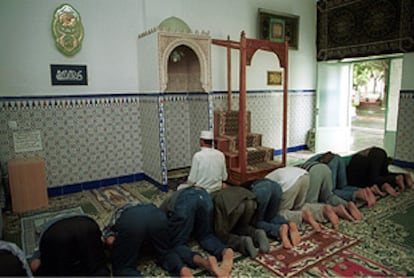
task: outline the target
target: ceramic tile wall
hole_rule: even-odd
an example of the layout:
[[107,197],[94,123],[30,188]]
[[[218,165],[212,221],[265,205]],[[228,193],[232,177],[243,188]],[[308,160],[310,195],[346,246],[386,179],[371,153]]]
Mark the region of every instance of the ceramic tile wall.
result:
[[[46,159],[47,185],[51,188],[139,174],[144,174],[160,184],[167,184],[167,170],[190,166],[193,154],[199,150],[199,132],[212,126],[212,110],[227,110],[227,93],[206,94],[200,93],[178,95],[146,95],[127,97],[83,97],[8,100],[0,100],[0,154],[2,166],[4,170],[9,159],[38,155]],[[281,106],[282,96],[280,92],[248,93],[247,105],[252,114],[252,127],[254,132],[263,134],[263,145],[281,149]],[[305,131],[312,126],[312,122],[303,120],[312,118],[313,94],[289,94],[289,105],[295,107],[295,111],[291,110],[289,122],[290,134],[288,146],[301,145],[305,143]],[[39,151],[18,153],[14,152],[13,131],[33,131],[40,130],[43,148]],[[238,109],[238,94],[233,94],[232,103],[233,109]],[[19,127],[15,130],[9,129],[9,121],[15,121]]]
[[281,93],[254,93],[249,95],[246,101],[247,105],[247,110],[251,111],[251,132],[262,134],[262,145],[265,146],[274,148],[276,150],[282,148],[282,129],[283,107],[282,105],[283,97]]
[[173,94],[164,96],[164,104],[166,139],[167,167],[170,170],[191,166],[191,160],[194,153],[200,150],[199,141],[199,135],[201,130],[205,130],[209,128],[209,122],[208,118],[209,114],[208,109],[209,105],[208,100],[208,94],[204,93],[189,93],[183,94],[175,93]]
[[167,166],[169,170],[186,167],[191,165],[191,160],[190,129],[190,118],[188,96],[176,94],[177,95],[165,96],[164,107],[165,117],[166,139],[167,161]]
[[142,142],[143,172],[148,176],[160,183],[166,184],[166,173],[161,170],[161,158],[165,152],[161,154],[161,148],[166,146],[161,146],[160,139],[160,125],[162,125],[162,120],[164,116],[159,110],[159,105],[160,97],[155,96],[144,96],[140,98],[141,125],[142,131]]
[[288,126],[287,130],[288,134],[288,138],[287,143],[288,147],[293,147],[305,144],[308,133],[309,130],[315,126],[316,100],[315,93],[307,92],[302,93],[296,92],[289,94],[288,100]]
[[191,164],[191,159],[194,153],[200,150],[199,138],[201,130],[207,130],[212,128],[212,123],[209,119],[209,103],[213,107],[212,101],[209,102],[207,94],[193,94],[195,95],[190,95],[189,100],[190,126],[190,130],[191,136],[190,143],[191,147],[190,152],[191,152],[190,157],[190,166]]
[[[247,110],[251,111],[251,124],[252,132],[262,134],[262,145],[272,147],[276,150],[280,150],[282,146],[282,137],[281,139],[283,119],[282,121],[283,111],[283,96],[281,92],[248,92],[246,102]],[[315,94],[311,92],[294,92],[288,94],[288,131],[287,146],[292,147],[304,145],[306,141],[306,137],[308,130],[314,126]],[[214,102],[214,106],[215,110],[227,110],[227,94],[215,95]],[[238,94],[232,94],[232,110],[238,110],[239,100]]]
[[409,91],[404,91],[400,93],[399,112],[397,127],[398,127],[396,142],[396,159],[409,162],[414,164],[414,111],[413,113],[414,105],[414,91],[413,90]]
[[[213,111],[222,111],[227,110],[227,93],[224,93],[220,94],[215,94],[211,97],[213,104]],[[232,97],[232,110],[236,109],[238,110],[238,94],[236,97],[236,94],[233,94]],[[234,101],[236,98],[237,104],[237,105],[234,105]]]
[[[0,101],[0,154],[2,167],[6,167],[7,161],[14,158],[30,157],[34,155],[38,155],[44,158],[46,163],[47,187],[53,187],[105,179],[111,177],[118,177],[142,172],[142,162],[140,118],[138,97],[123,97],[121,98],[92,98],[44,99],[5,101]],[[15,153],[13,138],[13,133],[23,131],[40,131],[43,150]],[[13,121],[17,123],[16,129],[9,128],[8,123]]]

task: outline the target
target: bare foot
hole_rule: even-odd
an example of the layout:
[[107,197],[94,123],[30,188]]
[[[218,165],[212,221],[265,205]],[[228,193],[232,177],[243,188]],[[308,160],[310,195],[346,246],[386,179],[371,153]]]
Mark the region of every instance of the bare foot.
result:
[[292,245],[289,239],[288,233],[289,229],[288,225],[286,224],[282,224],[279,230],[279,234],[281,238],[282,244],[285,249],[292,249],[293,246]]
[[382,196],[382,197],[386,195],[386,193],[380,190],[378,186],[375,183],[374,185],[370,187],[371,191],[376,195]]
[[374,193],[372,193],[371,189],[367,187],[366,189],[365,187],[365,191],[368,196],[369,200],[370,200],[368,204],[368,207],[371,207],[377,203],[377,197],[375,197]]
[[395,178],[395,180],[399,188],[400,192],[404,192],[405,191],[404,176],[402,175],[397,175]]
[[218,265],[217,260],[214,256],[209,256],[208,258],[204,258],[197,254],[193,258],[193,262],[198,266],[201,268],[208,270],[210,273],[215,275],[218,276],[221,274],[221,271]]
[[226,277],[230,277],[233,265],[234,251],[230,248],[226,248],[223,252],[223,259],[220,268],[224,273]]
[[194,277],[191,271],[188,267],[184,266],[186,267],[183,267],[180,271],[180,277],[190,278]]
[[342,218],[348,220],[352,222],[356,220],[355,219],[347,210],[344,205],[343,206],[342,204],[335,207],[333,207],[333,209],[336,214],[337,215]]
[[303,220],[311,225],[315,231],[320,232],[322,231],[322,229],[319,224],[319,223],[316,222],[311,213],[310,210],[305,210],[302,212],[302,216]]
[[[224,267],[223,266],[219,267],[216,257],[212,256],[210,256],[206,259],[205,259],[198,255],[196,255],[193,259],[194,261],[198,266],[203,268],[207,270],[213,275],[220,278],[225,278],[230,277],[231,268],[230,267],[230,271]],[[196,256],[198,256],[197,258],[196,260]]]
[[386,192],[390,195],[397,198],[398,194],[394,188],[388,183],[384,183],[381,188],[382,190]]
[[289,223],[290,237],[292,242],[294,246],[297,246],[301,241],[301,237],[297,227],[296,223],[292,222]]
[[333,206],[327,205],[326,204],[323,208],[323,213],[325,218],[329,220],[333,226],[334,229],[338,228],[339,224],[339,220],[338,215],[337,215],[332,207]]
[[348,210],[355,219],[356,220],[362,220],[362,215],[358,208],[357,207],[354,202],[350,201],[346,204],[346,206]]
[[371,192],[373,196],[373,193],[367,188],[362,188],[364,189],[359,189],[356,194],[356,196],[357,198],[366,202],[368,207],[372,207],[376,202],[375,195],[372,199],[370,192]]
[[407,187],[407,188],[412,189],[414,187],[414,183],[412,178],[411,173],[405,173],[404,176],[405,174],[405,179]]

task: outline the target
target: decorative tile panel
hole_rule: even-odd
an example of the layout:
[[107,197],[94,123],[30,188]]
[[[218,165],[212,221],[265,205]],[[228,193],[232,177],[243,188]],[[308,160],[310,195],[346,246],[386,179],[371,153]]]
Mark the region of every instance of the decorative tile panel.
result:
[[315,113],[316,101],[314,93],[293,93],[288,95],[288,127],[287,131],[288,135],[287,144],[289,146],[294,146],[303,145],[306,141],[307,135],[309,130],[315,126]]
[[176,169],[186,167],[191,165],[190,130],[190,119],[188,98],[187,94],[185,95],[174,94],[170,96],[165,96],[164,106],[166,134],[167,154],[167,162],[168,170]]
[[[95,98],[86,98],[32,99],[27,100],[5,101],[0,101],[0,121],[1,147],[0,151],[1,163],[5,168],[8,160],[16,158],[30,157],[36,155],[43,157],[46,163],[47,186],[50,188],[64,185],[104,179],[110,177],[123,176],[142,172],[141,132],[140,127],[141,123],[138,97],[103,97]],[[14,152],[13,131],[34,131],[39,130],[41,134],[42,150],[19,153]],[[13,130],[8,127],[9,121],[16,121],[17,129]]]
[[[251,112],[251,132],[262,134],[263,146],[271,147],[277,150],[282,148],[282,142],[283,106],[283,94],[279,91],[264,91],[260,92],[247,92],[246,101],[247,110]],[[295,92],[288,94],[288,131],[287,146],[305,145],[307,131],[314,126],[315,100],[315,93],[299,93]],[[213,98],[214,104],[214,110],[227,110],[227,92],[220,94],[214,94]],[[232,110],[239,110],[239,94],[236,92],[232,94]]]
[[[0,99],[0,156],[2,169],[7,169],[7,160],[37,155],[45,158],[48,189],[52,189],[67,185],[95,183],[104,180],[110,180],[115,177],[129,177],[141,173],[162,184],[167,182],[166,170],[190,166],[193,154],[199,150],[199,132],[212,127],[211,111],[220,110],[227,110],[227,93],[189,93],[166,95],[148,95],[121,97],[74,97],[62,98]],[[247,110],[251,111],[251,128],[253,132],[262,134],[262,141],[264,146],[281,149],[282,111],[282,93],[274,91],[247,92]],[[289,93],[288,106],[288,148],[305,144],[307,131],[314,126],[315,104],[315,93],[301,92]],[[397,140],[396,159],[410,162],[414,161],[413,131],[414,127],[414,90],[400,92]],[[18,153],[14,151],[13,131],[35,131],[40,131],[43,150]],[[238,110],[239,95],[235,92],[232,96],[232,110]],[[17,130],[10,129],[9,122],[17,122]]]
[[[209,108],[212,103],[210,104],[208,100],[208,94],[206,93],[204,94],[190,94],[188,100],[189,100],[190,130],[191,159],[192,157],[194,153],[200,150],[199,138],[201,130],[206,130],[210,128],[209,117]],[[191,160],[190,161],[190,166],[191,164]]]
[[162,182],[161,162],[160,137],[160,119],[158,103],[158,96],[144,96],[140,98],[141,125],[142,135],[142,147],[143,169],[144,173],[156,181]]
[[397,127],[396,147],[395,158],[404,161],[414,163],[414,89],[409,91],[401,91],[400,94],[399,110]]
[[251,132],[254,133],[262,134],[262,145],[264,146],[273,148],[277,150],[282,148],[282,134],[283,112],[283,94],[278,92],[276,93],[248,93],[246,103],[248,111],[251,111]]

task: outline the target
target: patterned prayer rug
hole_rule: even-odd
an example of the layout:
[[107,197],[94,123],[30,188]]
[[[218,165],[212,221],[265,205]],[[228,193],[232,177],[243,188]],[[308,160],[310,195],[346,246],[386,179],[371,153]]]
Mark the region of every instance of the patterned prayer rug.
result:
[[129,202],[151,202],[158,206],[166,197],[169,193],[163,192],[153,185],[145,181],[135,182],[136,183],[118,185],[103,187],[94,190],[84,191],[86,198],[96,211],[93,216],[100,226],[104,227],[107,223],[112,215],[112,212],[117,208]]
[[128,188],[124,185],[117,185],[113,186],[109,186],[91,190],[87,192],[91,195],[91,200],[97,202],[103,209],[108,210],[112,210],[123,205],[127,203],[140,201],[143,202],[149,202],[146,198],[140,194],[135,192]]
[[26,256],[31,256],[36,248],[39,238],[45,224],[52,219],[56,217],[69,214],[82,214],[83,212],[82,207],[75,207],[73,208],[65,209],[57,211],[40,213],[25,217],[21,218],[21,236],[22,250],[25,252]]
[[270,270],[276,275],[282,277],[287,277],[296,276],[309,268],[342,250],[346,249],[355,244],[358,243],[358,240],[332,229],[322,226],[323,228],[322,232],[316,232],[308,228],[306,234],[303,236],[300,244],[292,249],[286,249],[281,246],[279,242],[273,242],[271,245],[271,251],[267,254],[259,254],[255,260]]
[[384,266],[366,258],[350,250],[341,250],[341,251],[330,257],[318,263],[305,273],[315,277],[402,277],[403,275],[392,270]]
[[414,217],[414,189],[399,194],[396,198],[389,196],[379,199],[376,205],[371,208],[363,207],[361,210],[365,220],[358,223],[342,222],[338,230],[346,232],[361,240],[359,244],[352,247],[351,250],[361,255],[404,275],[410,276],[414,276],[414,225],[413,221]]

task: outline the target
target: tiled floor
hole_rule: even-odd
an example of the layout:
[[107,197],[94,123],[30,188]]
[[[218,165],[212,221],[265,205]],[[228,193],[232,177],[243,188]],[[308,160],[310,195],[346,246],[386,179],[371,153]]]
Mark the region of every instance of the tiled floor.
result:
[[380,147],[384,147],[383,143],[384,135],[385,119],[384,110],[380,107],[376,107],[378,108],[367,110],[357,110],[355,116],[352,120],[351,131],[351,141],[350,152],[352,153],[365,148],[375,146]]

